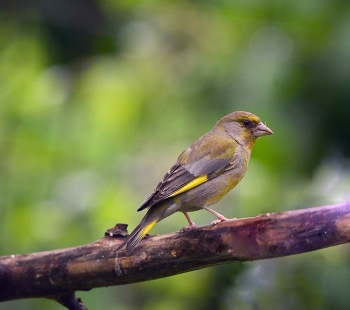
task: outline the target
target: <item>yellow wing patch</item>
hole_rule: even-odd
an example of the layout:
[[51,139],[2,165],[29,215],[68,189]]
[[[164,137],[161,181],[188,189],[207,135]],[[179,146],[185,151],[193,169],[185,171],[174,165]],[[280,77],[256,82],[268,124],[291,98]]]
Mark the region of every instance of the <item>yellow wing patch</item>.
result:
[[196,178],[169,196],[169,197],[173,197],[189,190],[207,181],[208,179],[208,178],[205,174],[204,176],[200,176]]

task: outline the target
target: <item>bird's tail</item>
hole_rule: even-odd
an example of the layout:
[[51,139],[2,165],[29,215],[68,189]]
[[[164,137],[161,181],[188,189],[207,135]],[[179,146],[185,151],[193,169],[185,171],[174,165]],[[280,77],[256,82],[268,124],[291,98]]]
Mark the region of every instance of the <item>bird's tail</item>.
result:
[[151,212],[149,212],[153,210],[149,210],[141,222],[132,232],[122,244],[118,247],[116,251],[118,251],[123,248],[125,247],[125,251],[127,255],[130,255],[138,244],[142,239],[148,232],[161,218],[157,213]]

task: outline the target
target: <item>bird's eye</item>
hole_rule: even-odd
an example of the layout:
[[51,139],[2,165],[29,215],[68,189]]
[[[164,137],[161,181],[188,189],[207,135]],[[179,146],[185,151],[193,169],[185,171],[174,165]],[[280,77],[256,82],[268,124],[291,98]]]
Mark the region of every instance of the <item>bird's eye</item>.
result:
[[245,120],[244,119],[243,124],[245,127],[249,127],[251,125],[251,121],[247,120]]

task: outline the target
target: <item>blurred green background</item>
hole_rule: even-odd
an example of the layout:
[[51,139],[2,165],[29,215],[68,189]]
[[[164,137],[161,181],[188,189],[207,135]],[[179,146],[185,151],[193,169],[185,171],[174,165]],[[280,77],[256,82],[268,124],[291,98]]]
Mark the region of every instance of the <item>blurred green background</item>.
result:
[[[0,192],[0,256],[76,246],[95,241],[118,222],[128,223],[133,229],[144,215],[136,211],[181,152],[200,136],[210,130],[218,119],[236,109],[256,113],[276,134],[257,141],[249,168],[244,180],[214,208],[228,217],[245,217],[259,214],[343,202],[350,198],[350,2],[345,0],[272,1],[240,0],[175,1],[51,0],[1,0],[0,5]],[[348,309],[350,302],[350,253],[348,244],[315,252],[284,258],[248,263],[225,265],[145,283],[77,292],[89,309],[169,309],[244,309]],[[64,309],[57,302],[41,299],[1,302],[0,309]],[[158,234],[177,231],[187,224],[182,214],[176,214],[155,226],[151,233]],[[196,212],[191,216],[197,224],[208,224],[215,218],[207,212]]]

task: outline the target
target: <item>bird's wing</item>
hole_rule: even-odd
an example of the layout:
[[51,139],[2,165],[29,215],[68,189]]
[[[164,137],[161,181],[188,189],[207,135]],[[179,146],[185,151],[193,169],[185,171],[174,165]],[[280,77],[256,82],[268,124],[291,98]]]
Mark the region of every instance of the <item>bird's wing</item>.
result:
[[220,144],[215,137],[203,137],[198,140],[189,148],[180,155],[175,165],[169,170],[158,184],[151,196],[138,208],[138,212],[157,203],[169,197],[173,197],[189,190],[219,175],[225,171],[232,169],[233,165],[233,157],[238,145],[236,140],[219,138]]

